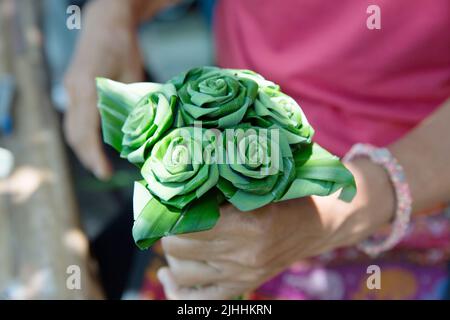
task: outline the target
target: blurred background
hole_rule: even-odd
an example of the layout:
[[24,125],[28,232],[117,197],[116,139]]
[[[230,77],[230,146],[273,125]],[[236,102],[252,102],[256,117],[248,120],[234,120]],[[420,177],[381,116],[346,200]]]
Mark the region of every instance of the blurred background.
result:
[[[135,248],[131,235],[132,219],[132,184],[139,172],[111,150],[107,150],[116,171],[110,182],[101,182],[85,170],[65,144],[61,128],[62,117],[68,103],[62,80],[73,53],[79,30],[69,30],[66,26],[68,5],[78,5],[82,10],[87,1],[45,0],[0,0],[0,299],[32,299],[139,298],[142,279],[145,275],[145,267],[152,257],[150,251],[141,252]],[[178,73],[194,66],[213,64],[210,24],[214,0],[187,0],[163,12],[140,29],[141,47],[147,71],[147,81],[163,82]],[[73,277],[80,271],[80,287]],[[178,55],[181,47],[184,54]]]
[[[150,299],[164,297],[154,272],[164,262],[159,246],[147,251],[139,251],[132,240],[132,185],[139,176],[138,170],[105,145],[107,155],[115,169],[113,177],[106,182],[98,180],[82,166],[66,143],[62,129],[63,118],[68,105],[63,79],[73,55],[80,30],[68,28],[66,22],[73,11],[68,11],[69,6],[75,5],[81,9],[81,18],[89,0],[0,0],[0,299]],[[441,16],[441,25],[424,27],[427,15],[415,7],[411,11],[422,19],[411,19],[405,9],[411,2],[378,1],[394,9],[384,20],[412,42],[395,50],[389,41],[397,32],[368,30],[366,24],[368,0],[350,2],[364,9],[355,14],[355,24],[360,27],[354,35],[341,32],[331,23],[325,23],[327,32],[317,33],[325,38],[311,36],[314,43],[327,44],[332,35],[342,47],[336,56],[326,56],[330,52],[321,49],[310,68],[312,78],[303,78],[308,87],[315,88],[314,79],[322,79],[322,71],[343,57],[359,66],[344,78],[340,75],[355,64],[346,64],[323,77],[333,88],[336,81],[343,85],[343,96],[359,102],[361,97],[370,98],[373,91],[380,93],[374,105],[389,113],[391,108],[394,118],[363,116],[352,119],[370,119],[376,130],[398,126],[403,130],[402,118],[408,126],[406,110],[421,94],[424,98],[433,88],[426,87],[421,93],[409,93],[399,102],[395,86],[394,95],[384,88],[386,77],[393,74],[408,83],[424,70],[435,68],[430,55],[440,63],[445,60],[443,50],[431,48],[420,31],[414,39],[408,32],[411,25],[425,32],[428,40],[438,44],[448,24]],[[140,48],[145,65],[146,81],[163,82],[193,66],[215,65],[211,25],[216,0],[184,0],[160,13],[139,28]],[[365,267],[374,262],[366,257],[359,260],[360,252],[350,247],[341,265],[337,263],[327,271],[320,266],[296,278],[281,278],[287,283],[291,282],[314,293],[315,297],[333,298],[339,287],[334,276],[341,267],[356,279],[355,270],[360,270],[363,298],[371,297],[371,292],[365,291]],[[450,269],[446,256],[438,250],[426,248],[410,252],[411,266],[422,267],[426,287],[433,285],[434,291],[425,298],[450,297],[447,274]],[[406,256],[410,251],[405,249],[405,255],[397,258],[394,253],[385,260],[391,266],[385,278],[392,282],[392,295],[379,297],[402,297],[402,288],[412,298],[414,277],[402,278],[390,262],[407,263]],[[334,119],[322,116],[339,114],[345,115],[348,100],[344,99],[336,106],[332,103],[335,99],[333,91],[326,105],[311,99],[310,104],[311,120]],[[447,240],[446,228],[450,212],[448,208],[430,227]],[[253,50],[269,71],[278,67],[277,62],[265,58],[264,52]],[[345,26],[347,16],[335,15],[330,4],[324,15]],[[332,265],[337,256],[331,251],[320,257],[320,263]],[[281,73],[278,79],[265,75],[285,87],[291,81]],[[295,11],[288,22],[277,23],[280,30],[299,19]],[[436,282],[430,275],[437,261],[442,261]],[[276,56],[288,61],[284,72],[291,73],[290,55]],[[309,2],[311,10],[321,12],[323,3]],[[312,54],[307,44],[300,38],[298,49]],[[377,50],[391,52],[393,56],[378,59]],[[410,59],[405,59],[406,73],[400,73],[404,50]],[[315,23],[320,21],[306,10],[301,12]],[[278,6],[267,0],[265,8],[269,12]],[[279,48],[278,35],[282,32],[275,31],[275,47]],[[301,30],[314,36],[315,27]],[[349,132],[360,130],[361,126],[349,126]],[[432,5],[423,0],[424,8],[433,9]],[[401,18],[398,23],[396,12],[403,12]],[[318,90],[318,97],[330,92]],[[359,75],[369,75],[365,83]],[[375,53],[377,59],[366,62]],[[390,105],[404,107],[396,111]],[[283,10],[292,12],[287,4]],[[342,4],[329,0],[337,7]],[[231,9],[228,15],[236,17]],[[416,243],[421,246],[422,237]],[[432,261],[427,266],[423,261]]]

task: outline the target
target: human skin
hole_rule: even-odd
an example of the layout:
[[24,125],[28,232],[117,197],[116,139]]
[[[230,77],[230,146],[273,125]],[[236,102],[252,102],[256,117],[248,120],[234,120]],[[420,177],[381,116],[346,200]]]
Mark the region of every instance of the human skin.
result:
[[[336,248],[356,244],[392,221],[395,210],[395,196],[388,176],[383,168],[365,159],[358,159],[346,164],[355,177],[358,190],[357,195],[351,203],[342,202],[334,195],[327,197],[311,197],[272,204],[251,212],[241,212],[229,205],[221,208],[221,217],[216,227],[209,231],[165,238],[162,243],[170,266],[160,269],[158,274],[167,296],[172,299],[224,299],[234,297],[257,287],[295,262]],[[99,116],[95,107],[95,95],[94,76],[104,76],[124,81],[136,81],[141,75],[142,66],[138,50],[135,28],[142,21],[149,18],[167,3],[163,0],[157,1],[136,0],[126,1],[107,1],[110,10],[105,11],[106,0],[97,0],[88,8],[82,34],[73,62],[65,79],[71,102],[65,122],[65,130],[69,143],[85,166],[93,171],[99,177],[107,177],[112,171],[103,153],[99,130]],[[415,129],[397,142],[388,147],[403,167],[412,193],[414,214],[450,200],[450,140],[440,138],[449,136],[450,101],[447,101]]]
[[100,132],[100,118],[96,106],[97,97],[95,83],[95,78],[100,76],[114,79],[124,82],[135,82],[143,80],[143,65],[139,49],[136,29],[140,22],[149,18],[166,5],[175,2],[166,0],[155,0],[151,1],[139,0],[96,0],[88,3],[87,7],[83,9],[83,26],[72,61],[65,75],[64,82],[69,102],[68,109],[64,121],[64,132],[68,143],[84,166],[102,180],[110,177],[112,173],[111,165],[104,152]]

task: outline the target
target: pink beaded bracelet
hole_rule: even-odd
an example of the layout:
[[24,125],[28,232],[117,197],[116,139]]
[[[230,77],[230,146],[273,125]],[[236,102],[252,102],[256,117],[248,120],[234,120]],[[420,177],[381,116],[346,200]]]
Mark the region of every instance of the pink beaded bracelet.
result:
[[393,156],[387,148],[377,148],[369,144],[355,144],[345,156],[343,161],[350,161],[357,157],[367,157],[373,162],[382,166],[387,172],[395,191],[396,203],[396,208],[395,217],[390,235],[379,243],[368,239],[357,247],[370,256],[374,257],[385,251],[389,250],[398,244],[406,234],[411,217],[412,207],[412,199],[410,190],[402,167]]

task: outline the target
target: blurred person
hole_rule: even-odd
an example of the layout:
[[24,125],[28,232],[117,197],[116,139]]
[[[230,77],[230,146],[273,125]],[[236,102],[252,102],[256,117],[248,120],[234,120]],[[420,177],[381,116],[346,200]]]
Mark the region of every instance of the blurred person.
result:
[[[378,258],[371,259],[353,247],[393,222],[397,205],[394,191],[388,175],[383,167],[363,158],[345,163],[357,179],[358,194],[351,203],[340,202],[336,196],[299,199],[269,205],[255,211],[243,213],[230,206],[221,208],[221,218],[214,230],[162,239],[162,244],[169,266],[159,269],[158,275],[167,297],[174,299],[226,299],[251,291],[249,298],[329,299],[438,299],[443,297],[448,280],[447,264],[450,253],[450,224],[447,207],[450,200],[450,148],[448,124],[450,120],[450,4],[447,0],[375,1],[381,10],[381,29],[370,30],[366,25],[367,9],[373,1],[346,0],[337,2],[320,0],[289,0],[278,2],[267,0],[223,0],[218,2],[213,22],[215,34],[217,64],[221,67],[251,69],[280,84],[281,89],[299,102],[316,131],[315,141],[342,157],[355,143],[362,142],[388,148],[404,169],[412,197],[413,218],[407,235],[399,245]],[[96,103],[95,76],[103,76],[126,82],[142,80],[142,62],[135,28],[175,1],[155,0],[93,0],[84,11],[85,20],[74,58],[64,80],[71,100],[65,120],[65,132],[69,143],[84,165],[100,178],[108,178],[113,170],[103,152]],[[382,273],[381,288],[370,289],[367,285],[370,264],[379,267]],[[146,289],[149,297],[162,298],[161,289],[152,275]],[[161,266],[156,262],[149,272]]]

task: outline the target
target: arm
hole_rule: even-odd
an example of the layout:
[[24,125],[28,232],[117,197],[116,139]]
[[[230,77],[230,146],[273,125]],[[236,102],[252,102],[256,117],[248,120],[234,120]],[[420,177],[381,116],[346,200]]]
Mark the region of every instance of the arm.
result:
[[[295,262],[340,247],[356,244],[375,232],[392,220],[395,209],[395,198],[389,178],[383,168],[365,159],[358,159],[346,165],[354,174],[359,192],[351,203],[345,203],[337,199],[337,195],[326,197],[313,197],[282,202],[269,205],[259,209],[252,213],[238,211],[231,206],[224,207],[218,225],[211,231],[163,239],[163,246],[169,262],[169,268],[160,269],[159,276],[169,298],[206,299],[221,299],[233,297],[255,288]],[[450,102],[445,104],[405,137],[393,144],[390,148],[404,168],[412,191],[415,213],[450,200],[450,167],[448,163],[450,152],[449,126],[450,120]]]
[[[150,19],[157,13],[163,9],[169,6],[180,2],[180,0],[128,0],[128,5],[132,11],[131,17],[135,17],[135,22],[138,24]],[[125,0],[120,2],[126,2]]]
[[143,74],[142,60],[140,55],[136,28],[142,22],[150,18],[165,6],[175,2],[174,0],[96,0],[89,3],[83,12],[84,23],[71,64],[65,76],[65,86],[67,90],[69,105],[64,121],[64,131],[68,142],[84,166],[100,178],[107,178],[111,173],[111,168],[109,162],[104,153],[100,135],[100,120],[96,105],[96,98],[95,77],[100,76],[111,78],[125,82],[141,81]]
[[413,200],[413,212],[417,213],[423,210],[430,209],[437,205],[450,201],[450,98],[444,104],[421,124],[405,137],[392,145],[389,148],[394,155],[403,166],[410,186]]

